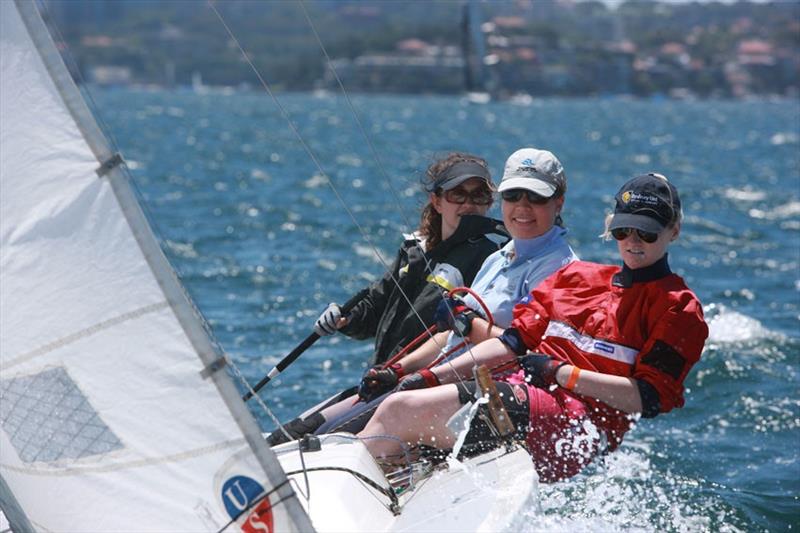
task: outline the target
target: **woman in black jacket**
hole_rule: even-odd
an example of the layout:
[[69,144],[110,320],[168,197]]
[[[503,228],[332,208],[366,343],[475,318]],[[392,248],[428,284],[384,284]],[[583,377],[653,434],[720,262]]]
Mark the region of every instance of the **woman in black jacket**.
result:
[[[390,270],[379,280],[370,285],[361,299],[345,317],[338,303],[331,303],[316,322],[314,331],[321,336],[334,334],[338,331],[353,338],[364,339],[375,337],[375,350],[368,365],[383,363],[434,324],[433,316],[440,301],[449,289],[471,285],[484,260],[508,241],[508,236],[501,222],[484,216],[493,202],[494,185],[486,161],[476,156],[456,152],[436,161],[427,169],[424,187],[429,194],[428,202],[423,209],[419,228],[405,239]],[[316,430],[326,420],[320,412],[321,406],[284,425],[285,432],[279,428],[267,439],[271,446]],[[325,404],[330,405],[354,394],[358,387],[352,387]]]
[[[434,312],[444,292],[456,287],[469,286],[485,259],[507,241],[507,235],[500,222],[484,216],[492,204],[494,187],[486,162],[478,157],[462,153],[453,153],[431,164],[427,171],[425,188],[429,195],[429,201],[422,211],[420,227],[413,235],[407,235],[390,270],[378,281],[369,286],[367,293],[347,316],[343,316],[339,304],[331,303],[315,323],[315,331],[321,336],[339,332],[356,339],[375,338],[375,350],[370,364],[383,363],[431,325]],[[496,234],[492,240],[488,234]]]

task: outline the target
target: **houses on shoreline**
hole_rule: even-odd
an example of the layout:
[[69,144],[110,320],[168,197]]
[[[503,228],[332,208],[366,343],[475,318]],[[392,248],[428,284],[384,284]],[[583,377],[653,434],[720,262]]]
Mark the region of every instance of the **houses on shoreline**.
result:
[[[345,0],[308,3],[326,49],[324,55],[291,1],[266,3],[230,0],[225,3],[226,16],[247,49],[248,57],[278,90],[335,89],[338,77],[350,92],[439,93],[443,94],[482,93],[497,98],[612,96],[691,98],[746,98],[752,96],[800,97],[800,4],[795,2],[751,3],[746,1],[674,4],[630,0],[611,8],[603,2],[567,0],[517,0],[510,2],[459,1],[417,2],[398,10],[395,3]],[[71,50],[76,77],[101,85],[202,86],[251,86],[257,82],[236,46],[220,31],[219,22],[194,2],[38,0],[51,7],[53,23],[64,29],[62,48]]]
[[[766,39],[744,36],[728,52],[710,56],[696,53],[696,44],[704,38],[704,30],[698,27],[682,41],[669,41],[657,46],[643,47],[627,39],[611,40],[601,43],[548,42],[545,35],[538,35],[522,17],[497,17],[483,25],[485,55],[480,58],[480,73],[470,67],[469,50],[462,47],[433,44],[416,38],[399,41],[393,53],[366,53],[351,59],[338,59],[332,62],[336,73],[349,89],[371,92],[460,93],[468,89],[471,79],[480,78],[479,90],[505,99],[517,95],[548,96],[607,96],[611,95],[658,96],[677,98],[741,98],[757,95],[777,95],[800,98],[800,50],[776,46]],[[329,88],[337,84],[332,70],[327,70],[323,85]]]

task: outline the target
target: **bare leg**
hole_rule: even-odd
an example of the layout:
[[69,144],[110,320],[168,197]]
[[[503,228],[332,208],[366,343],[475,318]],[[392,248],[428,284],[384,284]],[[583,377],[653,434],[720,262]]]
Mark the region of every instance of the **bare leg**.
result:
[[392,436],[409,445],[423,444],[441,449],[452,448],[456,437],[445,425],[448,419],[461,407],[456,386],[451,384],[427,389],[400,392],[390,395],[380,406],[362,432],[357,435],[361,438],[368,438],[364,443],[375,458],[386,458],[402,454],[403,450],[401,443],[397,439],[375,438],[368,437]]
[[325,420],[331,420],[345,413],[357,403],[358,397],[355,395],[344,399],[339,402],[329,406],[319,412],[325,417]]
[[345,400],[350,399],[354,401],[356,397],[357,387],[352,387],[338,393],[310,408],[301,414],[299,418],[304,419],[315,413],[320,412],[324,414],[324,410],[343,402]]

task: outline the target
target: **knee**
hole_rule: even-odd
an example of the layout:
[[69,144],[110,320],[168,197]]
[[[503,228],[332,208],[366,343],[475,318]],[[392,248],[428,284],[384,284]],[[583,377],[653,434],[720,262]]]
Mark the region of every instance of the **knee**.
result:
[[380,421],[389,420],[397,418],[399,414],[407,410],[408,398],[405,398],[410,395],[406,393],[396,393],[388,396],[378,407],[373,418]]

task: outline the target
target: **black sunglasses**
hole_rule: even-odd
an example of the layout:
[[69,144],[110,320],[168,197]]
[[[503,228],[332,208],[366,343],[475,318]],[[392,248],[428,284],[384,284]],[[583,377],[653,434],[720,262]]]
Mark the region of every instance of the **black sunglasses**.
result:
[[532,191],[525,189],[512,189],[501,192],[501,196],[503,200],[514,203],[520,201],[524,196],[527,197],[528,202],[533,204],[540,205],[546,204],[551,198],[542,196]]
[[653,243],[659,238],[659,233],[654,233],[632,228],[617,228],[610,231],[612,235],[618,241],[624,240],[627,238],[635,231],[641,240],[646,243]]
[[487,187],[479,187],[470,191],[462,187],[457,187],[443,192],[443,196],[447,202],[460,205],[467,203],[468,201],[474,205],[482,206],[491,204],[493,200],[493,192]]

